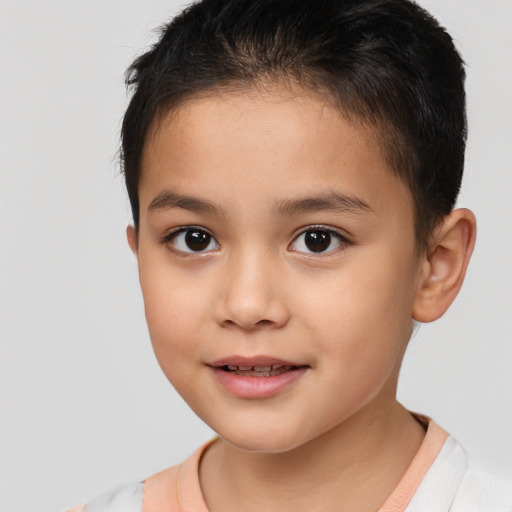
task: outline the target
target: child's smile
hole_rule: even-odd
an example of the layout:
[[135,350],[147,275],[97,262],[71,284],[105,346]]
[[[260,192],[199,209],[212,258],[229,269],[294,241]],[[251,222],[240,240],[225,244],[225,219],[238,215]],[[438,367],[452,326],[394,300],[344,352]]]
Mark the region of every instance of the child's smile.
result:
[[302,377],[310,366],[299,363],[280,360],[270,356],[261,356],[254,358],[249,358],[237,356],[233,356],[206,364],[211,367],[218,382],[225,388],[227,392],[237,397],[250,399],[267,398],[275,395]]
[[156,355],[167,377],[198,415],[231,444],[247,450],[275,452],[292,450],[329,432],[389,422],[396,408],[395,389],[400,363],[411,332],[414,302],[422,268],[415,247],[412,200],[408,188],[390,172],[375,136],[361,127],[356,128],[320,99],[299,90],[292,94],[277,90],[228,93],[189,101],[162,121],[152,133],[146,145],[139,188],[141,212],[137,251],[147,319]]

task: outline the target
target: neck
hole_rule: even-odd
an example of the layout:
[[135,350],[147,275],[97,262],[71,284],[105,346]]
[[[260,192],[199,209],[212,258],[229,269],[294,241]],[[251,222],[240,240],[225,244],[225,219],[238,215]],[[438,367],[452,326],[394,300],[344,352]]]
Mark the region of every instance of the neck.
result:
[[240,503],[247,512],[263,510],[270,512],[302,511],[321,510],[326,512],[344,510],[357,510],[361,512],[373,512],[379,509],[404,474],[422,442],[425,432],[418,422],[398,402],[394,401],[383,411],[368,406],[334,429],[311,441],[285,453],[262,453],[242,451],[222,440],[216,441],[204,455],[200,469],[200,482],[204,497],[210,512],[228,512],[240,510]]

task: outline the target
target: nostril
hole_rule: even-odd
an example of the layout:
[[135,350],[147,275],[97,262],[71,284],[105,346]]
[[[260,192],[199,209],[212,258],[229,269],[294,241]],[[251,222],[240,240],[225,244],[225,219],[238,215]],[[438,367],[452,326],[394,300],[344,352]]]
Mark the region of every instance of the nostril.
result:
[[256,323],[256,326],[260,326],[263,327],[272,325],[274,322],[271,321],[266,319],[262,319]]
[[245,330],[250,331],[260,329],[270,328],[277,323],[267,319],[263,319],[253,323],[249,321],[245,322],[241,319],[237,321],[228,319],[223,322],[224,327],[240,327]]

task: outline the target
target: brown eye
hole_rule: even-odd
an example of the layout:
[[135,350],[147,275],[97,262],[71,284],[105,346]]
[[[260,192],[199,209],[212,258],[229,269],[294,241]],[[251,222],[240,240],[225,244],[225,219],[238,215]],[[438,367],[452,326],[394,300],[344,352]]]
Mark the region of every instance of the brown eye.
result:
[[174,233],[173,233],[166,238],[167,243],[171,244],[173,248],[181,252],[187,253],[211,251],[219,248],[219,245],[212,235],[202,229],[194,228],[184,228]]
[[207,233],[203,231],[195,230],[190,230],[185,233],[185,242],[188,248],[193,251],[204,251],[209,245],[212,237]]
[[331,243],[331,235],[326,231],[309,231],[304,234],[304,243],[309,250],[313,252],[322,252],[326,251],[329,247]]
[[326,253],[331,252],[345,245],[349,245],[351,243],[344,237],[335,231],[328,229],[310,229],[300,234],[291,244],[290,249],[297,252],[310,253]]

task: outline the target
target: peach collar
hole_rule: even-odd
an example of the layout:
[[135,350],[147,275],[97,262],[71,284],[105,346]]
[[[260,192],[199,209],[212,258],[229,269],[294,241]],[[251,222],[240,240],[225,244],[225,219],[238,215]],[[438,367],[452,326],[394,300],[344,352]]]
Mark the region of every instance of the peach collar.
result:
[[403,512],[406,508],[413,497],[426,474],[440,452],[448,437],[448,433],[442,429],[439,425],[429,418],[417,414],[413,414],[416,419],[422,424],[427,426],[426,434],[420,447],[403,477],[378,512]]
[[[208,512],[201,490],[199,482],[199,466],[200,460],[205,451],[215,440],[214,438],[199,449],[181,465],[170,468],[154,475],[145,481],[143,512]],[[411,500],[429,469],[441,450],[449,434],[432,420],[415,414],[416,419],[423,424],[428,425],[424,440],[406,472],[396,487],[378,512],[403,512]]]

